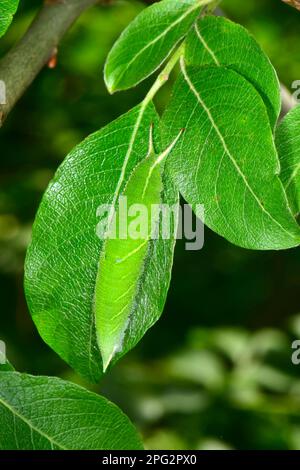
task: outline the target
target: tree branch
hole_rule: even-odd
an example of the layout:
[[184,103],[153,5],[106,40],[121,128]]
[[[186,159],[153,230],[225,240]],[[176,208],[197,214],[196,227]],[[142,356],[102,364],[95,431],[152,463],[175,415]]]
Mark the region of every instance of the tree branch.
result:
[[54,53],[61,39],[72,24],[86,9],[99,2],[99,0],[46,0],[42,8],[24,36],[6,55],[0,62],[0,79],[4,82],[6,90],[6,104],[0,106],[0,128],[5,119],[16,103]]
[[284,0],[282,1],[299,10],[300,10],[300,0]]

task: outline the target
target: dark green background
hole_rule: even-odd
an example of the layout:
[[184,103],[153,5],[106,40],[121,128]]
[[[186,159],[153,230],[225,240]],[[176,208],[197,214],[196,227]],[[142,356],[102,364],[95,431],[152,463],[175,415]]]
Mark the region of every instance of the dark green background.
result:
[[[291,342],[300,338],[299,249],[282,252],[254,252],[236,248],[207,229],[205,245],[201,252],[185,252],[183,242],[178,243],[171,287],[166,307],[161,320],[145,337],[138,347],[122,360],[98,387],[92,387],[118,403],[139,427],[148,448],[181,449],[233,448],[238,449],[300,449],[300,367],[291,363]],[[141,3],[119,1],[114,6],[96,7],[84,15],[71,30],[60,47],[57,67],[53,71],[45,68],[11,114],[0,133],[1,172],[0,201],[0,338],[6,341],[8,356],[17,369],[35,374],[57,375],[89,387],[62,362],[40,339],[28,313],[22,287],[24,254],[30,235],[30,228],[42,194],[53,173],[68,152],[87,135],[109,122],[139,102],[144,95],[152,79],[133,90],[111,96],[105,90],[102,73],[105,57],[118,34],[143,7]],[[289,88],[294,80],[300,79],[300,13],[277,0],[225,0],[221,6],[229,17],[247,27],[255,36],[270,57],[282,82]],[[23,0],[13,26],[0,44],[2,54],[23,34],[41,2]],[[167,86],[157,98],[158,109],[163,109],[171,89]]]

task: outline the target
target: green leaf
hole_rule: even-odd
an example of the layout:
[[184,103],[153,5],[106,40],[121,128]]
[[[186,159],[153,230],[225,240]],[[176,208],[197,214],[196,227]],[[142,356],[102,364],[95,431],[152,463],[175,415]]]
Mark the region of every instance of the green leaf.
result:
[[[27,252],[25,271],[25,288],[28,304],[34,321],[43,339],[67,362],[77,371],[92,381],[98,381],[103,370],[100,352],[97,344],[94,317],[94,300],[97,272],[103,246],[103,242],[95,232],[101,218],[97,214],[98,207],[103,204],[112,204],[114,208],[133,170],[147,155],[149,139],[149,130],[152,123],[158,129],[158,118],[154,108],[151,104],[138,106],[87,139],[71,152],[59,169],[44,196],[34,224],[32,242]],[[136,296],[136,301],[125,333],[122,350],[114,357],[114,362],[133,347],[160,316],[164,305],[170,281],[173,253],[175,241],[158,239],[152,242]],[[172,205],[178,203],[178,195],[165,172],[162,200]]]
[[280,177],[284,186],[293,214],[298,215],[300,211],[300,131],[300,106],[297,106],[289,112],[281,122],[276,132],[276,143],[281,165],[281,170]]
[[179,190],[187,201],[196,211],[196,204],[204,204],[206,224],[229,241],[242,247],[254,249],[280,249],[292,247],[300,244],[300,232],[289,208],[286,196],[279,178],[279,163],[265,106],[260,96],[252,85],[239,74],[232,70],[221,67],[194,68],[185,66],[182,59],[182,74],[178,79],[172,99],[163,117],[161,129],[164,144],[176,136],[177,129],[184,126],[187,130],[169,158],[170,171]]
[[131,450],[142,449],[142,444],[136,430],[129,420],[118,407],[99,395],[57,378],[41,377],[35,377],[14,372],[0,372],[0,450]]
[[[175,140],[167,149],[158,156],[155,152],[152,139],[152,128],[151,126],[149,151],[147,157],[137,165],[129,179],[121,197],[120,204],[112,218],[108,235],[101,254],[96,284],[95,297],[96,330],[103,361],[104,372],[115,354],[122,349],[124,334],[131,316],[143,271],[144,271],[151,242],[156,237],[160,219],[159,209],[161,205],[161,193],[163,192],[162,165],[166,157],[172,150],[180,135]],[[125,211],[125,205],[130,210],[134,209],[132,213]]]
[[0,5],[0,37],[4,35],[6,31],[12,22],[13,16],[18,8],[19,0],[1,0]]
[[210,65],[225,66],[239,73],[249,80],[261,95],[266,105],[272,128],[274,128],[279,115],[281,105],[279,83],[275,70],[269,60],[256,41],[245,28],[224,18],[220,17],[207,16],[195,23],[194,27],[187,37],[185,57],[187,64],[201,66]]
[[201,6],[210,3],[211,0],[163,0],[147,8],[138,15],[123,32],[113,47],[107,59],[105,67],[105,80],[108,90],[112,93],[118,90],[123,90],[134,86],[156,71],[171,53],[180,40],[182,40],[197,17]]

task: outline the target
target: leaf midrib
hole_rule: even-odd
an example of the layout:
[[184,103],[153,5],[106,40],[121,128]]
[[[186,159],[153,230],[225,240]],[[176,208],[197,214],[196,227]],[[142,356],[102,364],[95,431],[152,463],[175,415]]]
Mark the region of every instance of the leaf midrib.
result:
[[204,38],[201,33],[198,26],[197,21],[195,24],[195,31],[198,38],[202,44],[217,66],[220,66],[220,63],[216,55],[213,51],[209,46]]
[[13,407],[8,403],[5,401],[0,397],[0,404],[1,404],[10,411],[13,415],[17,417],[21,420],[32,430],[36,432],[49,441],[51,445],[53,445],[57,446],[62,450],[68,450],[68,449],[57,442],[53,438],[49,436],[44,432],[37,428],[25,417],[21,414]]

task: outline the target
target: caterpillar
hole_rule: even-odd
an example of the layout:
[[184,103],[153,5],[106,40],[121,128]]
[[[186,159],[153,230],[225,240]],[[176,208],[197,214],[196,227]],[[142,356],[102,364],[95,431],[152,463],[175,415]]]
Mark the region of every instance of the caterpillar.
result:
[[[159,213],[154,221],[151,208],[161,203],[161,193],[163,188],[162,171],[163,163],[176,144],[182,133],[182,129],[173,142],[159,156],[155,152],[153,142],[153,125],[150,130],[148,155],[136,167],[131,175],[119,200],[119,205],[109,226],[100,259],[96,281],[94,306],[95,312],[95,321],[97,340],[103,362],[103,370],[105,371],[116,353],[121,350],[124,336],[127,327],[137,288],[139,279],[142,273],[150,242],[158,225]],[[134,208],[136,204],[145,209],[145,217],[143,227],[138,237],[133,237],[128,234],[121,233],[121,228],[128,228],[130,224],[130,208]],[[128,211],[120,211],[120,205],[121,198],[126,198]]]

